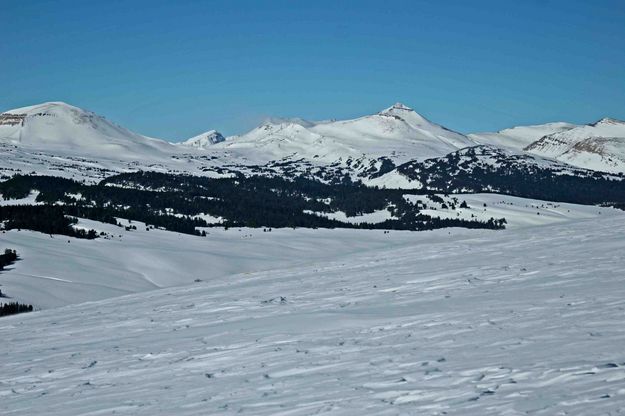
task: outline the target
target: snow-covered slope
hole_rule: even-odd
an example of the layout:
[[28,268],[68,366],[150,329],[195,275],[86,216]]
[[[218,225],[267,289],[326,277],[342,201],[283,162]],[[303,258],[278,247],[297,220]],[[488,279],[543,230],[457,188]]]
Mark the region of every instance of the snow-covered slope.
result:
[[211,130],[206,132],[179,143],[180,146],[191,147],[195,148],[206,149],[213,145],[224,141],[225,139],[222,134],[215,130]]
[[0,413],[6,416],[29,414],[62,415],[204,415],[208,414],[301,415],[323,414],[366,415],[617,415],[625,402],[625,327],[623,323],[625,296],[623,241],[625,222],[616,216],[598,219],[502,232],[451,230],[412,234],[412,246],[368,252],[310,266],[218,278],[183,288],[161,290],[0,319],[1,350]]
[[166,141],[149,138],[132,132],[111,122],[100,116],[62,102],[49,102],[42,104],[10,110],[0,115],[0,142],[11,144],[40,151],[61,152],[74,155],[90,155],[106,158],[126,159],[139,157],[143,159],[161,158],[163,152],[171,152],[176,148]]
[[460,133],[454,132],[429,121],[405,105],[398,103],[378,113],[351,120],[312,123],[293,120],[278,122],[267,122],[244,135],[231,138],[215,147],[240,152],[248,157],[263,160],[273,160],[290,157],[329,162],[333,162],[339,159],[357,158],[365,155],[369,158],[387,157],[400,163],[413,159],[422,159],[443,155],[460,148],[476,145],[473,141]]
[[553,158],[573,165],[590,169],[612,172],[625,172],[625,122],[609,118],[605,118],[597,122],[546,135],[525,148],[526,151],[545,157]]
[[[0,273],[0,289],[16,300],[45,309],[167,287],[194,284],[195,279],[208,280],[232,274],[245,273],[326,261],[355,253],[405,246],[413,239],[414,233],[394,233],[392,239],[381,231],[363,230],[279,229],[264,233],[262,229],[214,228],[207,229],[208,236],[203,238],[156,229],[146,231],[144,224],[133,221],[138,230],[129,231],[113,225],[81,219],[79,226],[105,232],[110,236],[93,240],[77,239],[22,230],[14,230],[1,234],[0,250],[10,247],[17,250],[22,259]],[[3,205],[14,201],[0,201]]]
[[538,125],[520,126],[506,129],[493,133],[489,132],[469,134],[468,137],[480,144],[489,145],[517,150],[521,150],[543,137],[551,134],[570,130],[578,126],[573,124],[564,122],[555,122]]

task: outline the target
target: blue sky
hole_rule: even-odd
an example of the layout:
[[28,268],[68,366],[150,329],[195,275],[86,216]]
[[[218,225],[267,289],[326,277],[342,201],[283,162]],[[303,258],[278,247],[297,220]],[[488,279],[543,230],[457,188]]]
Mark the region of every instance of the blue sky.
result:
[[514,125],[562,120],[583,123],[607,116],[625,119],[625,1],[532,0],[466,1],[175,1],[47,1],[0,0],[0,111],[46,101],[64,101],[97,112],[118,123],[143,134],[177,141],[215,127],[227,135],[246,131],[268,116],[299,117],[310,119],[347,118],[376,112],[400,100],[434,121],[463,132],[495,130]]

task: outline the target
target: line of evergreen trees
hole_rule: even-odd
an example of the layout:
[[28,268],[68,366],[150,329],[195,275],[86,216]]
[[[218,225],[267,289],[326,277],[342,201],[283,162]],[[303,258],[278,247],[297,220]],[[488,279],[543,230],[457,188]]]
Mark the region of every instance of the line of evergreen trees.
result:
[[14,263],[17,259],[18,258],[16,250],[12,250],[7,248],[6,250],[5,248],[4,254],[0,254],[0,271],[4,269],[4,267]]
[[94,230],[77,229],[72,226],[77,223],[77,218],[68,217],[70,209],[63,206],[53,205],[18,205],[14,206],[0,206],[0,222],[4,222],[4,230],[19,229],[26,229],[49,234],[56,234],[69,236],[79,238],[93,239],[97,237],[97,232]]
[[[33,310],[33,305],[21,304],[17,302],[10,302],[8,303],[0,304],[0,317],[24,312],[29,312]],[[4,267],[14,263],[18,258],[17,252],[14,250],[6,248],[3,254],[0,254],[0,272],[5,268]],[[0,298],[6,298],[7,296],[0,289]]]
[[[183,233],[200,234],[197,228],[210,226],[198,214],[208,214],[223,218],[225,226],[267,227],[350,228],[420,230],[454,226],[472,228],[503,228],[503,223],[497,220],[485,221],[462,219],[441,219],[419,214],[421,208],[407,202],[403,195],[411,191],[370,188],[358,183],[349,182],[330,184],[299,177],[288,180],[280,177],[249,176],[238,175],[233,178],[210,178],[187,175],[177,175],[153,172],[137,172],[112,176],[96,184],[89,185],[61,178],[34,176],[16,176],[0,184],[0,193],[21,196],[38,189],[37,201],[47,204],[22,215],[19,222],[14,213],[10,214],[12,228],[27,228],[28,222],[24,217],[29,215],[42,216],[41,211],[48,211],[53,220],[47,223],[58,224],[58,229],[66,229],[62,216],[81,217],[116,224],[116,216]],[[351,217],[387,209],[391,207],[394,219],[378,224],[349,224],[311,213],[330,213],[340,211]],[[33,219],[31,223],[42,232],[44,226]],[[73,196],[78,194],[82,197],[77,199]]]
[[33,312],[33,306],[29,304],[21,304],[17,302],[11,302],[0,305],[0,317],[10,315],[27,312]]

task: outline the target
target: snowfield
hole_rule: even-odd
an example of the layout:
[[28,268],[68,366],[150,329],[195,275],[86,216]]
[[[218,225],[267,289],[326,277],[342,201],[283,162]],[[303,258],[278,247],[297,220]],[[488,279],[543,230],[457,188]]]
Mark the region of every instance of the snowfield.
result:
[[316,215],[346,223],[356,224],[365,223],[375,224],[383,222],[387,220],[396,219],[388,209],[378,210],[374,212],[355,216],[347,216],[344,212],[340,211],[329,213],[309,211],[305,209],[304,213]]
[[[512,228],[544,225],[581,219],[589,219],[604,215],[623,215],[623,211],[609,207],[600,207],[592,205],[583,205],[530,199],[498,194],[477,193],[479,194],[455,194],[447,196],[437,195],[445,201],[447,208],[420,195],[404,195],[405,199],[413,203],[417,201],[425,201],[430,208],[421,210],[420,212],[433,217],[446,218],[476,219],[486,221],[490,218],[506,218],[506,228]],[[463,200],[467,205],[467,209],[458,206],[454,209],[449,209],[455,198],[460,204]]]
[[[346,254],[332,261],[323,260],[253,273],[221,275],[184,287],[162,289],[0,319],[0,363],[0,413],[4,415],[40,414],[53,415],[174,415],[239,414],[264,415],[361,414],[476,415],[617,415],[625,409],[625,327],[622,320],[625,309],[625,255],[622,250],[625,225],[622,215],[602,215],[595,218],[499,231],[451,229],[417,233],[392,233],[393,239],[406,235],[406,243]],[[35,243],[34,233],[7,233],[7,237]],[[0,277],[2,281],[28,264],[28,256]],[[372,234],[361,233],[362,238],[349,237],[352,244],[359,244]],[[243,246],[231,256],[247,251]]]

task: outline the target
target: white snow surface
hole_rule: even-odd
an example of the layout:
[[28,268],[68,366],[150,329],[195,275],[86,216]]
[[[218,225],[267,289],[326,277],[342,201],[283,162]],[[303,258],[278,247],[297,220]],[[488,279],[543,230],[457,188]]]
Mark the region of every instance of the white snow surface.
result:
[[345,223],[355,224],[368,223],[372,224],[381,223],[387,220],[396,219],[388,209],[383,209],[372,212],[354,216],[348,216],[344,211],[338,211],[329,213],[323,212],[317,212],[306,210],[303,212],[306,213],[311,214],[339,221]]
[[[186,287],[162,289],[99,301],[1,318],[0,413],[7,416],[27,414],[64,415],[174,415],[237,414],[263,415],[364,414],[389,415],[617,415],[625,405],[625,327],[622,320],[625,307],[625,256],[622,251],[625,222],[620,214],[591,219],[501,231],[450,229],[417,233],[392,233],[387,246],[313,263],[245,274],[220,275]],[[29,263],[28,255],[14,269],[0,275],[3,280]],[[410,237],[407,244],[393,245],[399,235]],[[87,257],[76,257],[72,262],[87,264]],[[363,239],[351,235],[349,241],[359,245]],[[162,252],[162,259],[183,254]],[[37,245],[32,233],[25,241]],[[111,244],[103,239],[89,244]]]
[[204,228],[208,234],[205,238],[155,229],[147,231],[143,223],[119,219],[123,225],[135,225],[137,230],[127,231],[122,227],[81,219],[77,225],[82,228],[106,232],[109,237],[92,240],[77,239],[58,235],[52,236],[36,232],[11,230],[0,235],[2,249],[8,247],[16,249],[22,259],[0,274],[0,288],[15,300],[45,309],[167,287],[193,284],[196,279],[207,280],[232,274],[247,273],[325,261],[360,252],[374,251],[392,246],[405,246],[413,240],[414,232],[395,232],[392,240],[383,231],[336,229],[276,229],[263,233],[263,229],[235,228]]
[[396,170],[390,172],[376,178],[371,179],[367,181],[367,185],[372,186],[377,186],[381,188],[394,189],[422,189],[423,185],[420,181],[411,179],[402,174]]
[[43,204],[36,201],[36,199],[40,192],[31,190],[28,196],[24,198],[16,199],[4,199],[3,195],[0,192],[0,206],[5,206],[28,205],[38,205]]

